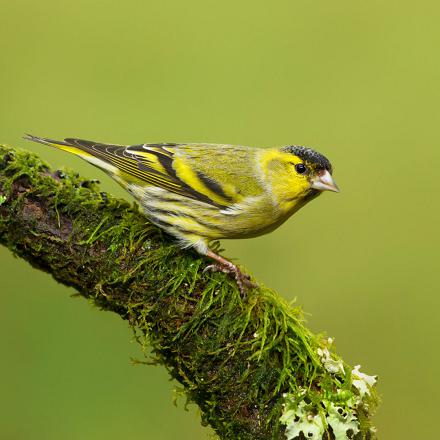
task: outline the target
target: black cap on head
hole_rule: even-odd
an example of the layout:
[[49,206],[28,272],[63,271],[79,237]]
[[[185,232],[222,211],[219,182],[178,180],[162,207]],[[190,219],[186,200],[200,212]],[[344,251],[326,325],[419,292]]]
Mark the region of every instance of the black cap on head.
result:
[[330,162],[326,157],[312,149],[307,147],[299,146],[284,146],[282,150],[293,154],[305,161],[315,165],[332,173],[332,166]]

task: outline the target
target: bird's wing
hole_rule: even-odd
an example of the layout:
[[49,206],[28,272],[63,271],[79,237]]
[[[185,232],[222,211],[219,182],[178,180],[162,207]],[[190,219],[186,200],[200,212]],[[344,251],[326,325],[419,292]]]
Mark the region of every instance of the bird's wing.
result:
[[235,203],[234,197],[224,191],[221,184],[199,170],[195,161],[185,155],[185,150],[191,148],[191,144],[165,144],[146,144],[129,146],[126,150],[126,154],[131,155],[137,163],[138,168],[142,174],[142,180],[154,186],[166,189],[171,192],[203,202],[217,207],[222,209]]
[[[229,146],[208,144],[146,144],[127,146],[101,143],[72,138],[68,138],[63,141],[55,141],[28,135],[27,139],[49,145],[75,154],[113,175],[117,175],[123,181],[140,185],[149,185],[161,188],[173,193],[200,201],[221,209],[229,207],[242,200],[244,196],[253,194],[243,194],[243,190],[253,192],[257,191],[254,183],[256,179],[250,172],[244,171],[243,159],[248,159],[249,149]],[[236,161],[241,161],[242,172],[236,169]]]

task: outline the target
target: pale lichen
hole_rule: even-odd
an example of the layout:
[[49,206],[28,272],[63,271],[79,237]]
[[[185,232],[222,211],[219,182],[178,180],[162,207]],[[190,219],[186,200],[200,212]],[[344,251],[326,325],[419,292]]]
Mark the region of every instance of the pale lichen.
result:
[[285,409],[281,418],[280,419],[281,422],[286,425],[286,430],[285,434],[288,440],[294,439],[298,437],[302,434],[308,439],[313,440],[320,440],[325,431],[325,427],[321,413],[314,413],[313,409],[302,400],[298,405],[292,405],[293,401],[286,398]]
[[336,374],[337,373],[344,374],[344,368],[342,360],[333,358],[328,348],[326,347],[320,347],[317,351],[319,357],[324,367],[328,372]]
[[372,387],[376,384],[377,380],[377,376],[370,376],[366,374],[359,371],[361,366],[357,364],[352,371],[353,386],[358,389],[361,398],[365,396],[366,394],[370,395],[371,393]]
[[[316,391],[309,389],[292,390],[284,395],[283,413],[279,421],[286,426],[285,435],[288,440],[305,438],[313,440],[328,439],[342,440],[374,438],[375,434],[375,429],[365,422],[374,410],[377,401],[376,392],[374,386],[377,380],[376,376],[370,376],[360,372],[359,365],[351,370],[331,351],[333,340],[329,338],[322,341],[322,345],[316,350],[323,368],[331,378],[324,375],[317,379],[315,386],[322,390],[327,389],[326,393],[321,394],[321,399],[316,399]],[[336,387],[334,392],[328,392],[331,383]]]

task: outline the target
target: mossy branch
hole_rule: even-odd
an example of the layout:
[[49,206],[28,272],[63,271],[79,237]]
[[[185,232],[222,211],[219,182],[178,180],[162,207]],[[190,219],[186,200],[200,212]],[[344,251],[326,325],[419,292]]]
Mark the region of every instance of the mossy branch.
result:
[[182,384],[189,399],[200,407],[203,422],[211,425],[221,439],[248,440],[308,438],[364,439],[375,436],[368,420],[376,404],[374,379],[345,364],[331,349],[331,340],[313,335],[304,325],[300,309],[288,305],[274,292],[264,287],[253,290],[243,299],[239,293],[234,281],[224,274],[207,274],[202,272],[208,261],[192,252],[179,250],[168,237],[146,220],[137,207],[99,191],[97,184],[83,179],[73,172],[52,170],[34,154],[0,145],[0,243],[39,269],[49,272],[58,281],[75,289],[103,309],[115,312],[128,321],[142,343],[148,343],[157,361],[165,366],[172,377]]

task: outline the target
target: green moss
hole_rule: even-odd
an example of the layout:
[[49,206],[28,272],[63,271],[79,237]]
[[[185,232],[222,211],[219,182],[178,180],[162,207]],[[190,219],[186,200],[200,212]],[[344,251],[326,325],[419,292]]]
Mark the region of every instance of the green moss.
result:
[[271,439],[286,438],[285,429],[293,423],[288,416],[300,411],[322,415],[324,421],[331,404],[353,411],[353,401],[357,402],[355,415],[361,438],[367,438],[370,427],[369,418],[375,407],[377,398],[372,387],[362,397],[353,382],[352,369],[334,353],[327,339],[313,334],[305,327],[301,309],[287,304],[273,291],[261,285],[242,298],[232,278],[220,273],[202,273],[208,261],[193,252],[178,249],[170,238],[148,222],[139,212],[138,207],[101,192],[97,184],[83,179],[71,171],[54,172],[34,154],[0,146],[0,241],[35,266],[51,273],[58,281],[75,287],[80,293],[102,309],[114,311],[129,321],[140,344],[151,347],[154,361],[163,364],[172,376],[183,385],[188,399],[200,405],[203,423],[210,424],[223,439]]

